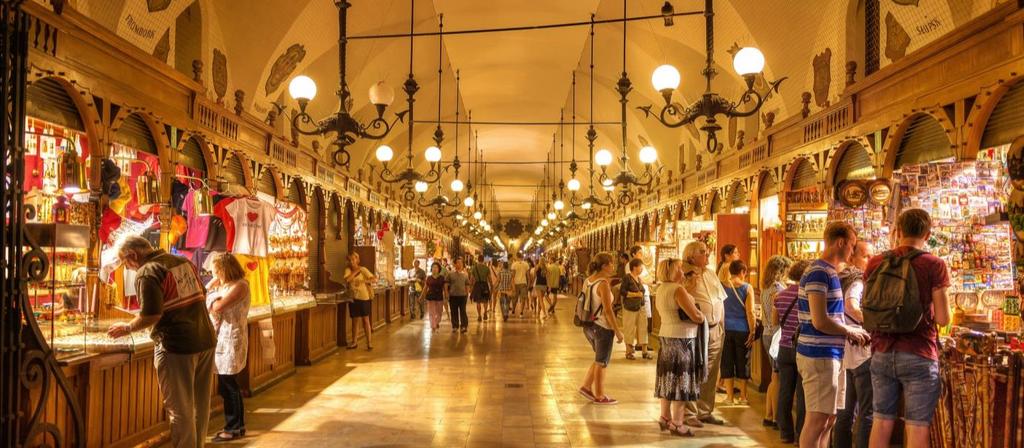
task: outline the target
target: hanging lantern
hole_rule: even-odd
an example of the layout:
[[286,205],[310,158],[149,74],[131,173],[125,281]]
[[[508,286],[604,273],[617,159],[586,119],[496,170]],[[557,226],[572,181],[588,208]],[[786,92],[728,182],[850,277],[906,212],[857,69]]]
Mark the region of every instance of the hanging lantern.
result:
[[155,175],[148,168],[145,173],[139,176],[136,180],[136,189],[138,206],[149,205],[159,203],[159,190],[157,181]]
[[65,193],[72,194],[77,194],[87,189],[85,169],[81,160],[76,151],[70,148],[61,154],[59,163],[58,180],[58,185]]
[[204,182],[203,186],[196,191],[193,196],[194,204],[194,209],[198,215],[204,216],[213,215],[213,206],[212,197],[208,187]]

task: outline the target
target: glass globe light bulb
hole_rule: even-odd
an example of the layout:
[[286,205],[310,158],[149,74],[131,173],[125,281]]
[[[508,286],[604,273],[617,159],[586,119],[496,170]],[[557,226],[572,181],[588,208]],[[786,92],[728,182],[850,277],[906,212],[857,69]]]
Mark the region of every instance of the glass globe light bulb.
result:
[[565,207],[565,203],[560,199],[554,202],[553,206],[555,210],[563,210]]
[[744,47],[739,50],[734,57],[733,63],[735,71],[741,75],[750,75],[762,72],[765,64],[765,59],[761,51],[753,47]]
[[317,88],[315,82],[307,76],[303,75],[299,75],[292,79],[288,89],[291,97],[296,100],[312,100],[315,96],[317,92]]
[[602,185],[605,187],[613,186],[613,180],[611,179],[605,179],[602,181]]
[[548,219],[543,219],[541,222],[541,226],[544,227],[548,226],[549,222]]
[[376,153],[376,157],[379,161],[383,162],[387,162],[391,161],[394,155],[394,151],[390,146],[386,145],[382,145],[377,148]]
[[568,190],[573,191],[579,191],[581,187],[581,184],[579,180],[575,179],[571,179],[567,182],[567,186]]
[[613,157],[610,151],[602,148],[595,155],[595,163],[600,166],[607,166],[611,164]]
[[468,196],[464,199],[463,204],[467,207],[471,207],[474,205],[475,201],[472,196]]
[[450,187],[453,192],[461,192],[464,188],[464,183],[459,179],[455,179],[451,182]]
[[489,227],[485,219],[481,219],[480,221],[480,225],[486,229],[488,227]]
[[429,185],[425,182],[421,181],[417,181],[414,186],[416,192],[423,193],[427,191]]
[[472,216],[473,216],[474,219],[479,220],[482,218],[482,213],[479,211],[475,211]]
[[429,162],[433,163],[437,162],[441,160],[442,154],[441,149],[435,146],[429,146],[425,151],[425,159]]
[[656,68],[652,74],[652,83],[655,89],[659,91],[670,90],[674,90],[678,88],[681,78],[679,71],[671,65],[665,64]]
[[590,210],[592,207],[592,203],[588,201],[586,201],[582,203],[581,207],[585,210]]
[[540,235],[542,231],[539,227],[538,229],[535,230],[534,234],[536,235]]
[[375,105],[389,106],[395,99],[394,90],[383,81],[379,81],[370,87],[368,95],[370,102]]
[[641,148],[639,152],[639,158],[642,163],[647,164],[651,164],[657,161],[657,150],[652,146],[648,145]]
[[553,212],[550,212],[546,215],[548,220],[553,220],[555,219],[557,215]]
[[455,217],[457,220],[461,221],[465,220],[465,217],[461,214],[456,214]]

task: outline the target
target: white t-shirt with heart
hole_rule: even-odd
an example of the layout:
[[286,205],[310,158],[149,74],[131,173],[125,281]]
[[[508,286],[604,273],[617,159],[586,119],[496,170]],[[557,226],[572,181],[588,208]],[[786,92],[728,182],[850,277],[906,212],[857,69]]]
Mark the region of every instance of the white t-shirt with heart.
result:
[[235,234],[232,252],[238,254],[263,257],[267,256],[268,250],[268,230],[275,217],[276,209],[271,205],[259,200],[241,198],[234,201],[225,208],[234,222]]

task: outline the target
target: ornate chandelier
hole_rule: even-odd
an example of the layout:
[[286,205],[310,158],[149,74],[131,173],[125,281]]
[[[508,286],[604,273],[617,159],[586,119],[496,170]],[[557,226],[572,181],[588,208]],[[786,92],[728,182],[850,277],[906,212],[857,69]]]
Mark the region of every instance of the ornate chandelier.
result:
[[317,87],[312,79],[304,75],[296,76],[289,84],[289,95],[298,102],[301,111],[292,118],[292,127],[300,134],[307,135],[326,136],[333,133],[335,137],[332,143],[336,148],[332,155],[333,161],[348,169],[351,156],[346,148],[360,139],[380,139],[386,137],[398,121],[402,120],[406,112],[398,112],[395,119],[389,123],[383,116],[386,109],[394,101],[394,91],[381,81],[373,85],[369,91],[369,99],[376,109],[377,116],[367,124],[360,123],[349,113],[352,103],[352,98],[346,81],[347,49],[347,11],[351,4],[346,0],[334,2],[338,10],[339,32],[339,72],[340,82],[337,94],[340,100],[339,111],[319,121],[313,119],[306,111],[307,106],[317,93]]
[[[403,87],[407,95],[409,121],[408,125],[407,168],[395,174],[390,170],[389,163],[395,155],[393,149],[386,145],[382,145],[376,149],[376,159],[382,163],[383,168],[379,173],[379,178],[386,183],[401,184],[404,199],[410,202],[414,200],[416,193],[423,193],[429,188],[429,184],[440,181],[441,171],[438,166],[442,156],[440,147],[445,137],[440,123],[441,119],[441,104],[443,64],[443,14],[439,19],[438,84],[438,123],[433,138],[435,145],[425,149],[424,157],[429,164],[430,169],[427,173],[423,174],[416,170],[413,157],[414,95],[419,88],[413,74],[413,32],[414,14],[411,13],[410,22],[409,75]],[[410,9],[414,12],[414,4]]]
[[617,201],[619,205],[629,205],[636,197],[631,187],[650,188],[664,167],[660,165],[656,173],[652,168],[658,157],[657,150],[641,137],[642,147],[639,152],[639,158],[645,168],[643,173],[638,176],[631,171],[627,151],[628,146],[627,131],[627,118],[626,114],[628,99],[628,95],[632,90],[632,85],[626,70],[626,41],[627,19],[626,11],[627,1],[623,0],[623,24],[622,73],[616,85],[616,90],[620,96],[621,133],[622,141],[622,153],[620,157],[621,171],[612,177],[607,174],[607,167],[612,163],[613,157],[612,153],[606,149],[599,150],[594,156],[595,163],[601,167],[600,182],[609,191],[618,187],[618,196]]
[[[665,104],[655,118],[665,126],[675,128],[692,123],[702,116],[706,122],[699,128],[708,135],[707,151],[713,155],[720,151],[717,134],[722,128],[717,122],[716,115],[723,115],[730,117],[747,117],[755,114],[772,94],[786,78],[784,77],[776,81],[766,81],[767,89],[760,93],[754,86],[757,76],[762,74],[765,61],[763,54],[755,47],[743,47],[735,54],[733,62],[734,68],[743,78],[747,88],[738,102],[731,102],[711,90],[711,83],[717,72],[714,67],[713,49],[714,45],[714,19],[713,0],[705,0],[704,14],[706,23],[706,64],[702,72],[706,82],[706,89],[703,95],[688,107],[672,101],[673,93],[680,85],[680,72],[672,65],[663,65],[656,68],[652,75],[652,83],[665,99]],[[648,116],[652,115],[652,105],[639,107]],[[741,109],[746,105],[753,103],[748,109]]]

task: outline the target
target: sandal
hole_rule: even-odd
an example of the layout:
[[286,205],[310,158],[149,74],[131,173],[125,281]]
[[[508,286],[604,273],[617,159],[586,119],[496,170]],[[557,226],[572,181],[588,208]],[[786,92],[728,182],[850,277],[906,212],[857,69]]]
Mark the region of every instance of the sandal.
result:
[[644,351],[646,352],[643,352],[642,357],[644,359],[650,360],[654,359],[653,355],[652,355],[648,352]]
[[235,440],[241,438],[245,435],[241,433],[238,434],[226,431],[220,431],[217,435],[213,437],[212,442],[217,443],[227,442]]
[[617,400],[606,395],[599,398],[595,398],[593,401],[594,404],[603,405],[613,405],[618,404]]
[[667,427],[670,433],[676,436],[683,437],[694,437],[695,435],[691,428],[685,428],[684,432],[679,429],[682,428],[669,421]]
[[356,349],[359,346],[356,344],[351,344],[346,347],[346,348],[350,350]]
[[658,422],[661,431],[667,431],[669,427],[670,420],[662,416],[660,416]]
[[634,360],[636,359],[634,353],[630,352],[625,354],[625,358],[629,360]]

